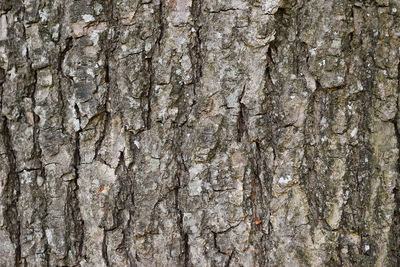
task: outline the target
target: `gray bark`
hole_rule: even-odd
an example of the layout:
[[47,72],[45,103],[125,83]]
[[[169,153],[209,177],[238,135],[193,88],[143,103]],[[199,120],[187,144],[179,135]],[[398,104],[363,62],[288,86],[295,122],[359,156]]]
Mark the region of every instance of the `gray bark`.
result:
[[0,167],[0,266],[400,266],[399,90],[400,4],[397,0],[109,0],[0,0]]

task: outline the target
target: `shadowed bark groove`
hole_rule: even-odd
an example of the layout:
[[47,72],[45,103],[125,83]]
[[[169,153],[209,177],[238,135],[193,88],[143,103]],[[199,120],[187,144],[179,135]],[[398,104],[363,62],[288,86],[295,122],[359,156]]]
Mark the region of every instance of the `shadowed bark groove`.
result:
[[14,245],[15,249],[14,256],[15,254],[15,263],[20,265],[21,261],[21,245],[20,236],[21,228],[18,211],[17,205],[19,197],[20,191],[20,182],[19,177],[17,171],[15,154],[12,145],[9,127],[9,123],[8,119],[4,117],[3,120],[2,134],[3,138],[3,143],[5,147],[8,164],[8,172],[4,187],[2,194],[4,197],[4,204],[5,208],[4,215],[4,220],[7,231],[9,232],[10,238]]

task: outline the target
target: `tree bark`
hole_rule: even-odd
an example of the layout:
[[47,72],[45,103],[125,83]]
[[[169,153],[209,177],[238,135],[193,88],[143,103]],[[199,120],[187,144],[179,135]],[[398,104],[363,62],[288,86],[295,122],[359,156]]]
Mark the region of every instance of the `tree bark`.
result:
[[399,90],[400,0],[92,0],[0,0],[0,7],[0,138],[0,266],[400,266]]

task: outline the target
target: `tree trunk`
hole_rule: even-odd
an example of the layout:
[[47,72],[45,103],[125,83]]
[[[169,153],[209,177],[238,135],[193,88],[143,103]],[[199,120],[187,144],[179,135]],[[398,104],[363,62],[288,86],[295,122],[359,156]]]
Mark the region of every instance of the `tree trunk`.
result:
[[140,0],[0,0],[0,68],[1,108],[0,131],[0,266],[400,266],[400,180],[399,176],[400,110],[399,90],[400,0]]

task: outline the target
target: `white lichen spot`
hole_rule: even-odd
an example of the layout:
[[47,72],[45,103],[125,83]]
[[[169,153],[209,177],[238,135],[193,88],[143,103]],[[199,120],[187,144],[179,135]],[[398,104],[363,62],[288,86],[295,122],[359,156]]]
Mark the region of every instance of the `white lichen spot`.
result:
[[5,14],[3,14],[0,18],[0,40],[6,40],[7,38],[7,31],[8,27],[7,22],[7,18]]
[[92,69],[88,68],[86,71],[86,73],[92,77],[93,79],[95,76],[94,71]]
[[40,10],[39,11],[40,21],[43,22],[49,21],[48,20],[48,18],[49,14],[47,9],[42,9]]
[[48,241],[48,243],[52,243],[53,239],[52,232],[50,229],[46,229],[45,231],[46,237]]
[[99,34],[97,32],[93,32],[90,36],[91,41],[92,41],[94,46],[97,46],[98,44],[99,38]]
[[102,5],[98,3],[95,3],[94,8],[95,14],[97,15],[101,14],[100,13],[103,9]]
[[136,140],[135,139],[134,143],[137,148],[140,149],[140,143]]
[[336,39],[334,40],[333,40],[332,44],[332,48],[333,48],[337,49],[341,47],[341,40],[340,39]]
[[362,91],[364,89],[360,81],[358,80],[357,79],[357,84],[358,90]]
[[78,132],[80,129],[80,123],[78,119],[74,118],[73,121],[73,127],[75,132]]
[[269,1],[264,1],[264,3],[262,7],[262,11],[263,10],[265,14],[269,14],[271,15],[277,12],[278,9],[281,1],[279,0],[271,0]]
[[291,180],[291,176],[289,174],[286,178],[284,177],[280,177],[279,182],[280,184],[284,185],[288,184]]
[[159,159],[154,158],[150,158],[149,162],[150,170],[154,172],[158,170],[159,170],[160,163]]
[[38,176],[36,181],[38,186],[39,186],[39,187],[43,185],[44,181],[43,177],[39,176]]
[[[146,42],[145,47],[145,52],[149,52],[151,50],[152,46],[153,45],[149,42]],[[162,64],[162,59],[161,60],[160,58],[159,63]]]
[[192,196],[200,195],[200,194],[202,191],[202,182],[201,180],[197,180],[197,181],[190,182],[188,186],[189,190],[189,195]]
[[356,133],[357,135],[358,129],[356,128],[354,128],[351,133],[350,132],[351,137],[355,137]]
[[178,75],[181,75],[182,71],[179,69],[177,69],[175,73]]
[[87,23],[95,21],[95,17],[94,19],[93,15],[89,14],[84,14],[83,16],[82,14],[82,19]]
[[203,165],[201,164],[196,164],[196,165],[192,167],[189,169],[189,173],[190,177],[194,177],[198,175],[196,174],[199,174],[203,169]]

